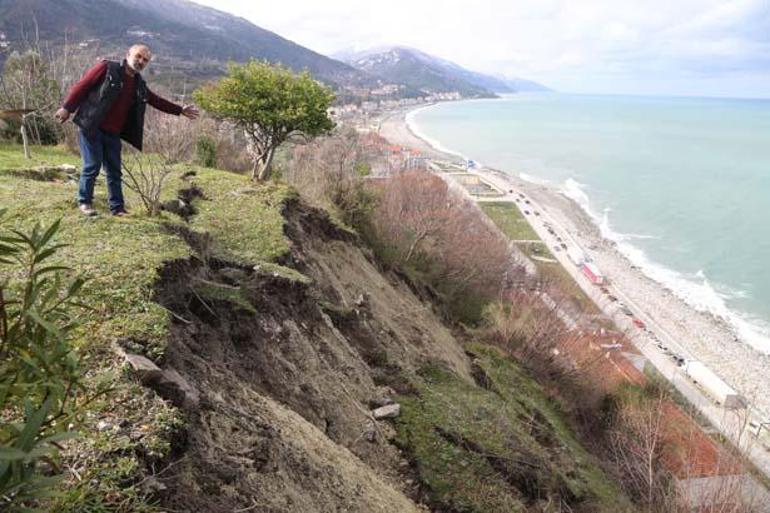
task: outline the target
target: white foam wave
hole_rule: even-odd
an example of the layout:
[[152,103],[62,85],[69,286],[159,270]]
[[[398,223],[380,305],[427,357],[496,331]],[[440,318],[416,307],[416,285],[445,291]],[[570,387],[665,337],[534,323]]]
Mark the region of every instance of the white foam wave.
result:
[[660,239],[660,237],[653,235],[641,234],[627,233],[623,233],[622,236],[627,240],[656,240]]
[[550,181],[522,172],[518,176],[523,180],[534,184],[541,185],[550,185]]
[[594,219],[597,219],[590,210],[590,202],[588,196],[584,190],[586,186],[583,184],[569,177],[564,183],[562,192],[568,197],[573,200]]
[[717,291],[702,270],[689,277],[654,261],[641,249],[631,244],[629,240],[644,238],[654,238],[654,236],[627,234],[617,232],[612,229],[609,216],[611,209],[605,207],[600,218],[592,211],[588,195],[585,191],[586,186],[570,178],[564,182],[561,192],[566,196],[572,199],[591,217],[598,227],[602,237],[616,243],[616,248],[632,263],[648,276],[665,287],[698,311],[706,312],[728,323],[739,338],[759,351],[770,354],[770,324],[742,313],[736,312],[729,308],[726,301],[730,299],[747,297],[747,292],[722,286]]
[[[415,136],[424,141],[432,148],[440,152],[445,153],[459,157],[467,161],[469,158],[460,152],[443,146],[439,141],[428,136],[422,131],[419,128],[415,120],[415,115],[419,112],[433,106],[426,106],[411,111],[406,114],[405,119],[406,124],[409,129]],[[479,167],[483,167],[480,162],[476,161],[476,165]]]

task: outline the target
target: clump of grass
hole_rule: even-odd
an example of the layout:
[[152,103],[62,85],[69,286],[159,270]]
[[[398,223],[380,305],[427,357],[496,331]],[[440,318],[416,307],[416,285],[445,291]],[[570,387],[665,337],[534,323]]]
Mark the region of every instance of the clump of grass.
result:
[[[167,211],[154,218],[139,213],[139,198],[130,190],[124,191],[132,215],[123,219],[107,215],[106,189],[98,184],[94,204],[103,214],[93,218],[83,218],[75,207],[75,183],[35,181],[13,175],[12,170],[31,165],[18,147],[2,145],[0,149],[0,203],[6,210],[6,227],[24,230],[39,222],[48,225],[61,217],[60,239],[71,244],[57,252],[55,264],[65,263],[90,280],[80,300],[91,308],[78,314],[79,328],[72,333],[73,347],[82,355],[85,391],[110,388],[109,396],[90,404],[83,436],[66,449],[65,458],[78,474],[67,481],[63,496],[50,506],[51,511],[74,512],[78,511],[144,512],[157,511],[135,478],[146,461],[159,462],[169,455],[171,434],[184,422],[178,411],[138,384],[123,370],[123,361],[115,349],[118,344],[157,360],[162,359],[171,321],[169,312],[153,301],[159,271],[165,262],[193,257],[193,250],[166,226],[185,222]],[[200,168],[194,180],[204,191],[207,199],[196,199],[196,213],[188,226],[215,242],[215,256],[251,264],[270,261],[289,250],[284,236],[281,209],[292,193],[287,187],[269,184],[260,187],[235,174]],[[32,148],[35,165],[78,164],[78,158],[57,147]],[[175,197],[177,190],[191,185],[180,178],[185,170],[176,169],[169,179],[165,200]],[[100,421],[112,427],[101,431],[95,428]],[[227,300],[238,300],[239,295],[225,294]],[[20,277],[8,276],[12,282]]]
[[634,510],[629,503],[601,472],[591,456],[581,447],[555,407],[517,365],[495,349],[474,344],[470,349],[476,356],[476,364],[486,377],[483,387],[465,381],[441,367],[427,366],[414,382],[418,395],[401,397],[402,414],[397,420],[397,444],[410,455],[432,505],[440,509],[474,512],[499,511],[538,511],[548,503],[565,505],[576,511],[615,513]]
[[[205,191],[206,199],[198,198],[194,202],[197,213],[190,220],[189,227],[197,232],[210,234],[216,241],[210,256],[247,264],[272,261],[288,252],[289,248],[287,240],[282,232],[284,220],[281,214],[282,205],[295,194],[290,188],[284,185],[272,183],[258,185],[240,175],[202,168],[198,168],[193,180],[196,185]],[[189,183],[179,180],[171,190],[188,187]]]
[[501,230],[504,234],[512,240],[539,240],[540,238],[534,231],[526,219],[514,204],[506,202],[483,202],[478,204],[482,209],[493,221]]
[[66,147],[62,146],[33,146],[31,149],[31,158],[27,160],[24,156],[23,146],[19,144],[4,143],[0,143],[0,174],[10,170],[21,169],[26,169],[43,165],[53,166],[57,165],[66,164],[79,165],[80,161],[79,156],[68,151]]

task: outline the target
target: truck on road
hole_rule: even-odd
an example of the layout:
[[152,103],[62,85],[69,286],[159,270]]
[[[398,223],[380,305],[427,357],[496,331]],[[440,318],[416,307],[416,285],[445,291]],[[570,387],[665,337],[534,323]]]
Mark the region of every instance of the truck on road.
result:
[[693,381],[698,385],[716,402],[725,408],[732,409],[738,409],[746,406],[746,400],[704,364],[697,360],[690,359],[685,361],[683,371],[689,379]]

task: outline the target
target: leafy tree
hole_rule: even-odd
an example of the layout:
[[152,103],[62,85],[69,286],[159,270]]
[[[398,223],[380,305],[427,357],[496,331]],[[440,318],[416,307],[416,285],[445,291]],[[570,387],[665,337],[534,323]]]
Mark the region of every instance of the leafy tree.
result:
[[327,133],[334,127],[334,123],[329,117],[327,111],[334,98],[332,91],[312,78],[308,72],[296,74],[286,68],[255,60],[242,65],[230,64],[227,76],[215,83],[195,92],[194,97],[197,103],[218,118],[230,121],[243,130],[250,141],[250,151],[253,161],[252,178],[261,180],[268,179],[274,153],[281,144],[293,138],[309,139]]

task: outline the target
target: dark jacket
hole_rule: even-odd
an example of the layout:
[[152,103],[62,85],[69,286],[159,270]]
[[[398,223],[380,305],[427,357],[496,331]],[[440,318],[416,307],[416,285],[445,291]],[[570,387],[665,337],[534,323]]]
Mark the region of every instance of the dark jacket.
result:
[[[100,86],[91,90],[78,109],[73,121],[87,136],[96,132],[115,101],[118,97],[123,86],[123,78],[126,64],[125,59],[122,63],[108,61],[105,77]],[[120,137],[138,149],[142,151],[144,120],[148,95],[148,90],[145,82],[139,73],[134,74],[135,82],[135,96]]]

